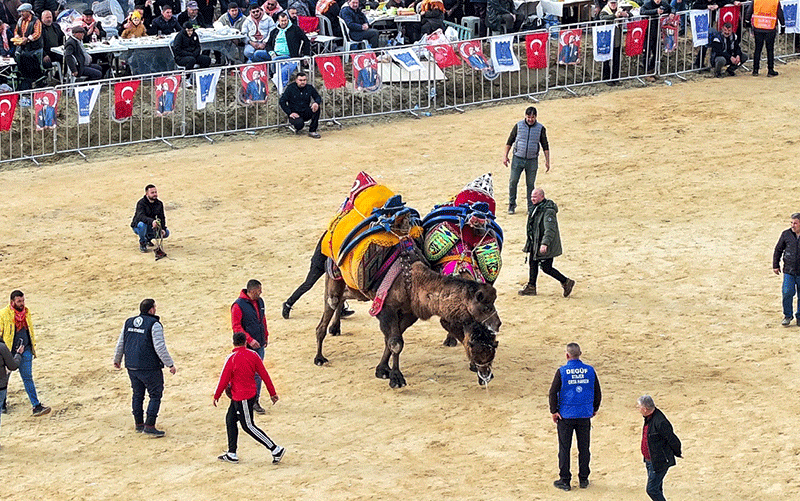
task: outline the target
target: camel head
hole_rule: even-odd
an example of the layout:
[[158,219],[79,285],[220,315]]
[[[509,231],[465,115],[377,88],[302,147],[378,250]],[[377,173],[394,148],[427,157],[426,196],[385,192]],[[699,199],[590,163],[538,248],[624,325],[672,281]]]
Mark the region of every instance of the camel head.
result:
[[468,287],[468,300],[466,304],[468,312],[473,319],[484,325],[494,333],[498,332],[502,323],[497,312],[494,305],[497,295],[496,289],[491,285],[477,282],[467,281]]
[[470,359],[470,369],[477,372],[479,385],[487,385],[493,378],[492,365],[498,344],[495,333],[487,325],[474,321],[464,326],[464,344],[468,358]]

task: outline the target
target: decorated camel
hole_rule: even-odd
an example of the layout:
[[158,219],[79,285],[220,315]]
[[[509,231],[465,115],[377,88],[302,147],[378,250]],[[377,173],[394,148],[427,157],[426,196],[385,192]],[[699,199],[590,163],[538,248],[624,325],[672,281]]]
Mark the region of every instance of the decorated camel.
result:
[[324,312],[316,330],[317,348],[314,363],[321,366],[329,360],[323,356],[322,347],[330,324],[332,333],[338,333],[340,305],[349,298],[373,302],[370,314],[377,317],[385,339],[385,349],[375,372],[376,377],[389,380],[391,388],[403,387],[407,384],[400,368],[400,355],[404,347],[403,333],[418,319],[426,320],[436,315],[453,325],[464,326],[461,335],[472,367],[477,371],[480,383],[484,384],[492,379],[492,363],[497,345],[496,332],[502,324],[494,306],[496,291],[492,285],[455,277],[443,276],[431,270],[419,247],[423,230],[417,211],[407,207],[400,197],[362,171],[357,177],[348,197],[331,223],[322,243],[322,253],[329,257],[329,271],[326,277]]

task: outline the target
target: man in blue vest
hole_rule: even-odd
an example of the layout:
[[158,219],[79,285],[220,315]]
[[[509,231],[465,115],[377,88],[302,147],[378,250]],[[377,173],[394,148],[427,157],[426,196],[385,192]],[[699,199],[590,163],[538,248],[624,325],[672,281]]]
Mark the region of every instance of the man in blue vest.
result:
[[[166,433],[155,428],[164,386],[162,368],[167,366],[172,374],[176,373],[177,369],[166,347],[162,325],[156,313],[156,304],[154,299],[144,299],[140,304],[140,314],[126,320],[116,346],[114,358],[114,367],[119,369],[124,354],[126,368],[130,379],[133,392],[132,411],[135,421],[135,431],[154,437],[162,437]],[[146,420],[143,408],[145,389],[149,396]]]
[[503,165],[509,166],[509,153],[513,147],[513,159],[511,163],[511,169],[509,183],[509,199],[508,214],[515,214],[518,182],[524,170],[526,177],[526,196],[528,207],[528,212],[532,211],[533,205],[530,198],[535,186],[535,182],[538,169],[538,158],[540,147],[544,153],[546,164],[546,173],[550,170],[549,144],[547,138],[545,127],[537,121],[537,111],[535,107],[528,107],[525,112],[525,118],[517,123],[513,128],[508,138],[503,159]]
[[[247,282],[246,288],[241,291],[240,295],[231,307],[231,318],[233,334],[240,332],[245,334],[247,346],[258,354],[260,358],[264,360],[265,348],[268,343],[268,330],[265,315],[265,304],[261,297],[262,291],[262,285],[258,280],[252,279]],[[266,412],[260,404],[259,400],[261,389],[261,377],[256,373],[254,377],[256,382],[256,401],[252,407],[255,412],[262,414]]]
[[571,490],[570,453],[573,431],[577,437],[579,469],[579,488],[587,488],[589,484],[590,440],[591,418],[596,414],[601,402],[601,392],[599,383],[593,367],[580,361],[581,349],[577,343],[569,343],[566,347],[567,364],[557,370],[549,392],[549,403],[552,419],[557,425],[559,444],[559,480],[554,482],[554,487],[567,491]]

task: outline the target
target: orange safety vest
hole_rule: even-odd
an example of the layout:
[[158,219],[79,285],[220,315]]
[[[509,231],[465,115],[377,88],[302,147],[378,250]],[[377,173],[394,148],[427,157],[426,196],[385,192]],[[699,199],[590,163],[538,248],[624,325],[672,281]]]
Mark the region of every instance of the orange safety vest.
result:
[[774,30],[777,22],[777,18],[778,0],[754,0],[753,11],[751,22],[753,29],[770,30]]

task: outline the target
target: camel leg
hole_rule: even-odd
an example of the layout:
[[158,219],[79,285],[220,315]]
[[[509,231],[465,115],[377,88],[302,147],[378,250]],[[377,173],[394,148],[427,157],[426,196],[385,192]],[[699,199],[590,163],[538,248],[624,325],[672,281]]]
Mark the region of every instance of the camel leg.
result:
[[334,280],[326,275],[324,302],[324,309],[322,317],[316,329],[317,351],[314,361],[316,365],[321,366],[329,361],[323,356],[322,349],[324,338],[326,337],[328,326],[337,311],[333,306],[340,305],[343,300],[344,290],[344,282]]
[[[378,315],[381,329],[385,337],[385,349],[384,354],[376,370],[376,377],[380,377],[379,372],[384,375],[387,368],[391,388],[399,388],[405,386],[406,382],[402,373],[400,370],[399,359],[404,343],[400,329],[400,322],[402,317],[395,311],[385,309]],[[390,369],[387,363],[390,353],[392,357],[392,365]]]
[[[442,326],[448,333],[443,343],[444,346],[452,347],[457,346],[459,340],[456,334],[454,334],[457,330],[454,325],[444,319],[440,319],[440,323]],[[463,339],[463,332],[462,337]]]

